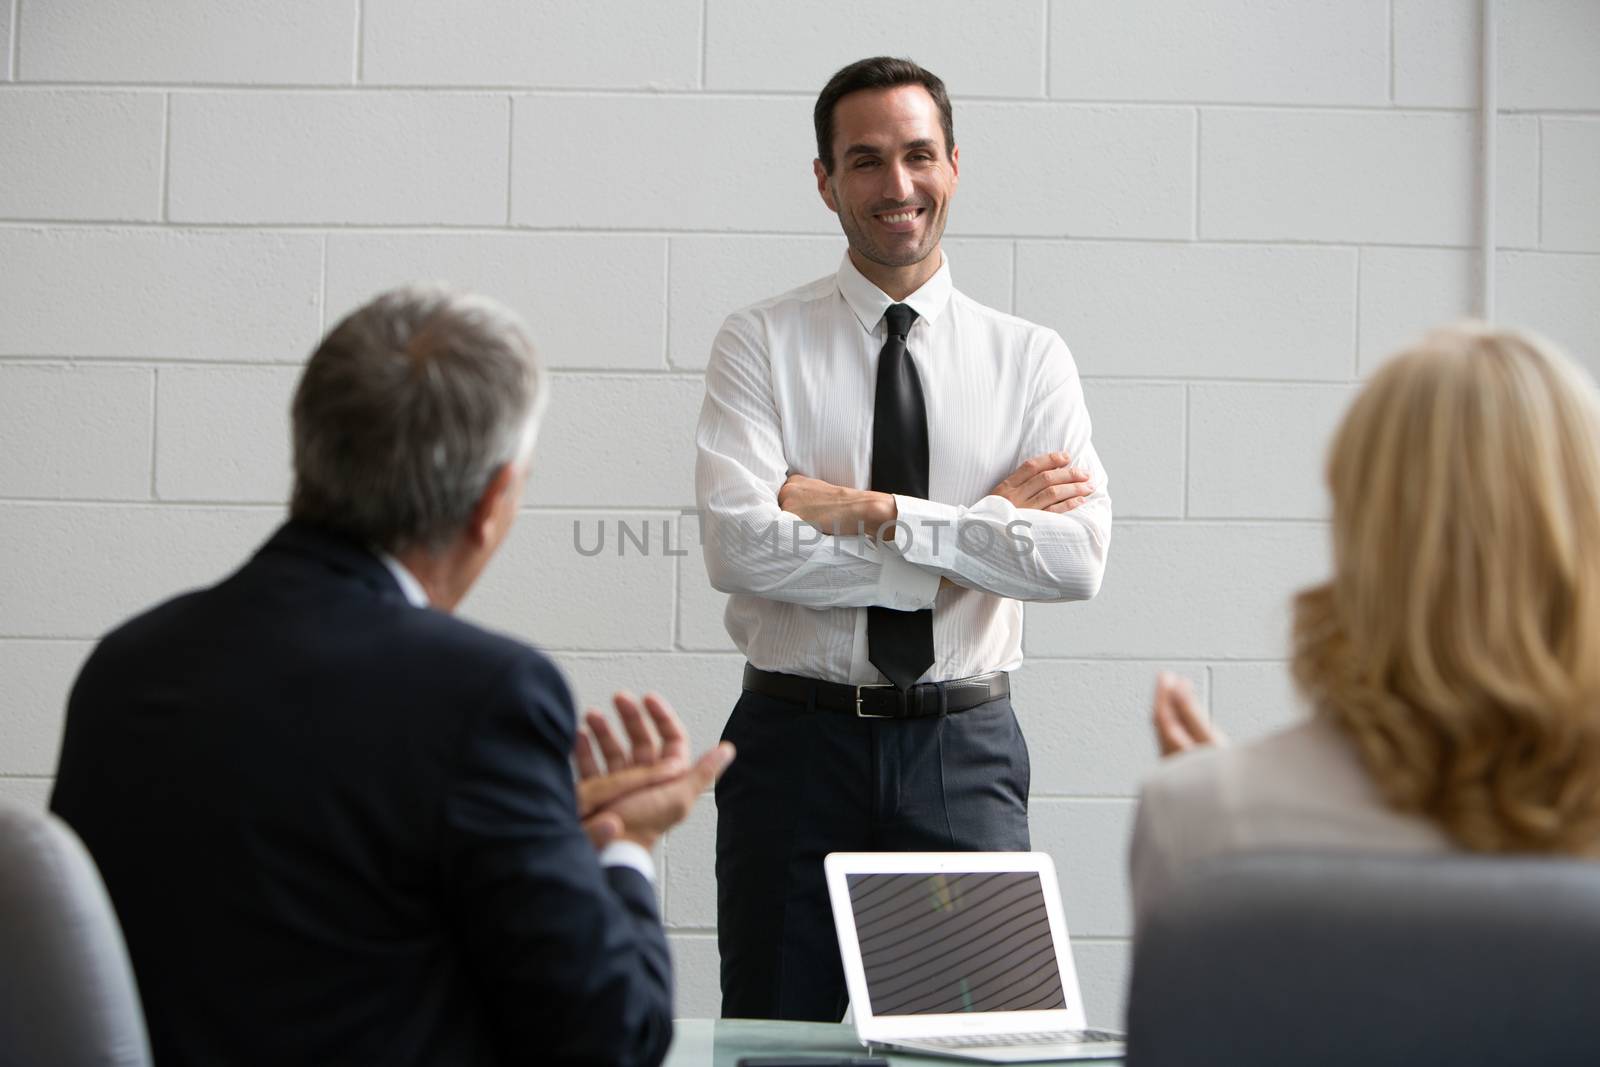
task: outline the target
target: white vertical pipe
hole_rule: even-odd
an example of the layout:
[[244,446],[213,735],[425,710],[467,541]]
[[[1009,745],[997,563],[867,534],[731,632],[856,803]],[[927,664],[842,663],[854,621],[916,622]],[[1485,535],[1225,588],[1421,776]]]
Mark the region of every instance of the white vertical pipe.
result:
[[1495,315],[1496,239],[1495,227],[1496,203],[1497,61],[1495,0],[1481,0],[1481,72],[1480,76],[1481,162],[1481,181],[1480,226],[1481,248],[1479,314],[1484,321],[1492,321]]

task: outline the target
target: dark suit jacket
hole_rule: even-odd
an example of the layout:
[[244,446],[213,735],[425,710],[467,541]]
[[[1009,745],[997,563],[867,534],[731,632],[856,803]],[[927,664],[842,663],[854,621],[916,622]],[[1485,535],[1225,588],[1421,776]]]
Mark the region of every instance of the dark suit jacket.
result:
[[52,808],[78,831],[101,869],[125,931],[158,1064],[656,1064],[671,1036],[671,966],[652,888],[634,869],[601,867],[577,820],[569,762],[576,720],[569,692],[557,669],[537,651],[439,612],[410,606],[383,562],[356,544],[291,521],[234,575],[212,588],[176,598],[118,628],[96,648],[73,688]]

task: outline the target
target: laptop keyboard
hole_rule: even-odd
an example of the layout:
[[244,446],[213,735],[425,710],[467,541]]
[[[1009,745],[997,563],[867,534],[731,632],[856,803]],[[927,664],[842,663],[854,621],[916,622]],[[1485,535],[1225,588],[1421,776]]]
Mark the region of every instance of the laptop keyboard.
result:
[[923,1036],[914,1039],[920,1045],[948,1048],[994,1047],[1018,1047],[1123,1041],[1123,1035],[1112,1032],[1095,1030],[956,1035],[940,1037]]

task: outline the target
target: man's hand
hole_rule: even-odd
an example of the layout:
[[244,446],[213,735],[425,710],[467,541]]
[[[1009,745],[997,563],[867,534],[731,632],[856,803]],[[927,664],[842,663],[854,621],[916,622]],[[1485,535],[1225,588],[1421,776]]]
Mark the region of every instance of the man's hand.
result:
[[[781,509],[819,528],[823,533],[847,535],[862,532],[872,536],[897,517],[893,496],[882,492],[845,488],[817,479],[792,473],[778,490],[778,502]],[[892,539],[893,526],[883,532],[886,538]]]
[[602,810],[597,818],[619,820],[622,828],[613,839],[632,841],[647,849],[653,848],[660,835],[680,823],[687,817],[699,796],[713,785],[733,759],[736,752],[730,742],[721,742],[704,754],[682,774],[664,783],[627,794]]
[[1082,504],[1094,490],[1088,471],[1070,466],[1070,456],[1065,452],[1052,452],[1036,456],[1026,461],[991,491],[990,495],[1000,496],[1019,508],[1056,512],[1070,511]]
[[[643,709],[630,693],[616,693],[612,700],[634,751],[626,751],[606,718],[595,708],[587,709],[575,740],[574,760],[578,771],[577,792],[579,816],[596,847],[602,847],[624,831],[621,818],[601,813],[600,809],[626,795],[670,780],[686,770],[687,739],[680,722],[665,702],[653,694],[646,695]],[[659,741],[645,720],[647,714],[654,723]]]
[[597,709],[589,708],[575,742],[579,817],[597,849],[616,839],[632,840],[650,849],[660,834],[686,817],[696,797],[717,778],[733,757],[732,745],[721,744],[689,766],[689,740],[680,720],[661,697],[647,693],[642,707],[630,694],[618,693],[613,701],[632,750],[625,748],[604,716]]
[[1163,671],[1158,674],[1152,716],[1161,756],[1165,757],[1201,746],[1227,744],[1227,738],[1221,731],[1210,724],[1204,712],[1196,702],[1191,682],[1186,678]]

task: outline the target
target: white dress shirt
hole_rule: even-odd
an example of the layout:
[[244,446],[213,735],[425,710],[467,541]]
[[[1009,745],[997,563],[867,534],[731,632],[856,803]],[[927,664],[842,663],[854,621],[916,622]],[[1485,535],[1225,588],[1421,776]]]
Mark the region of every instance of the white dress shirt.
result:
[[[602,849],[598,857],[601,866],[627,866],[637,871],[653,884],[655,880],[655,868],[650,852],[637,843],[629,841],[613,841]],[[394,578],[408,602],[415,608],[430,608],[431,603],[422,584],[408,568],[391,554],[380,549],[374,549],[375,553]]]
[[[935,661],[922,680],[937,682],[1021,665],[1022,600],[1073,600],[1091,598],[1100,586],[1110,541],[1111,503],[1072,355],[1056,332],[979,304],[953,288],[948,259],[931,279],[903,301],[918,313],[906,341],[924,393],[929,434],[929,500],[896,495],[900,527],[892,540],[826,536],[778,506],[776,493],[791,472],[852,488],[869,488],[877,358],[885,340],[884,311],[894,302],[860,273],[846,256],[837,273],[729,316],[713,343],[697,437],[697,492],[705,557],[712,586],[731,595],[725,616],[728,632],[755,667],[858,685],[883,679],[867,657],[866,606],[933,610]],[[990,491],[1029,457],[1060,450],[1089,472],[1095,492],[1075,509],[1061,514],[1019,509]],[[941,588],[941,576],[960,586]]]

